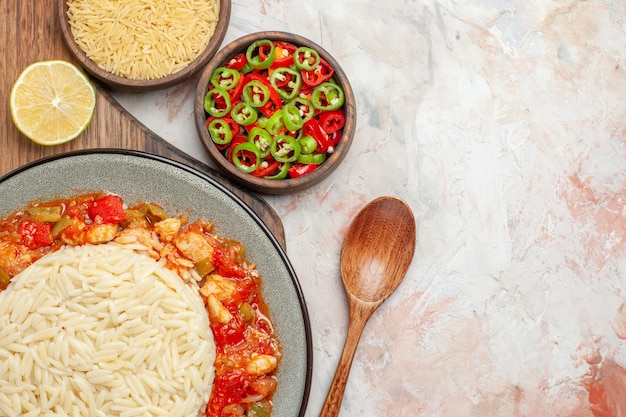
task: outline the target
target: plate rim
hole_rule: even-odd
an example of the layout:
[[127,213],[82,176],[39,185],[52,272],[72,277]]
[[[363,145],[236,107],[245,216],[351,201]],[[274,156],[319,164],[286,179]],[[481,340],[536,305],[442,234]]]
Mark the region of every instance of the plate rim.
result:
[[63,152],[38,159],[24,164],[0,176],[0,184],[21,173],[38,166],[58,160],[81,156],[106,154],[107,155],[121,155],[150,160],[165,164],[193,175],[209,183],[236,203],[250,216],[268,238],[284,263],[298,298],[298,302],[302,315],[305,335],[306,357],[306,371],[303,390],[303,396],[300,406],[298,417],[303,417],[306,411],[311,390],[313,366],[313,350],[311,326],[308,310],[302,289],[296,273],[287,255],[286,251],[281,245],[273,233],[258,215],[240,198],[217,180],[193,167],[163,156],[144,151],[113,148],[97,148],[93,149],[82,149]]

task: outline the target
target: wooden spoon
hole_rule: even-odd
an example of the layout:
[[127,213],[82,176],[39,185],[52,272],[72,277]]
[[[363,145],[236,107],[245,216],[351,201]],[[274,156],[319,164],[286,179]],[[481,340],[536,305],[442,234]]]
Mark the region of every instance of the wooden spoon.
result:
[[352,222],[344,238],[340,259],[340,268],[349,303],[350,318],[347,336],[340,360],[321,413],[319,417],[334,417],[338,415],[354,355],[365,325],[374,311],[392,294],[402,281],[413,258],[416,242],[416,226],[414,217],[410,208],[405,202],[397,198],[385,196],[377,198],[369,203],[360,211]]

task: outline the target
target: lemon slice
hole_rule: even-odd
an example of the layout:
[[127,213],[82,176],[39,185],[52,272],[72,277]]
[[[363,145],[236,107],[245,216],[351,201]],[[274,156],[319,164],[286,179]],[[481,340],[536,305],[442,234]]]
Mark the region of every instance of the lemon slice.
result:
[[20,75],[12,88],[10,96],[10,108],[12,119],[18,130],[35,143],[48,146],[61,144],[73,140],[85,130],[91,122],[94,113],[96,102],[96,93],[94,87],[85,75],[74,65],[65,61],[55,60],[36,62],[27,67]]

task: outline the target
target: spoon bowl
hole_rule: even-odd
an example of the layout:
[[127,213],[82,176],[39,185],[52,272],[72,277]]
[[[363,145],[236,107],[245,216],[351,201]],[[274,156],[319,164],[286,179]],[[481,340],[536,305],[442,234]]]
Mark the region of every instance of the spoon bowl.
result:
[[372,201],[362,208],[352,222],[345,236],[340,257],[340,269],[349,304],[350,318],[345,345],[320,416],[325,417],[333,417],[338,415],[355,351],[365,325],[373,313],[396,289],[404,278],[414,256],[416,241],[416,226],[413,214],[409,206],[399,198],[384,196]]

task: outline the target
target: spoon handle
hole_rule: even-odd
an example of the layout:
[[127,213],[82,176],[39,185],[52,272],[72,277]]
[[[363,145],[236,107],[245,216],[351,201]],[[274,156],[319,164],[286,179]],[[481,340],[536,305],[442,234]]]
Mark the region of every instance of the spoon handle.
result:
[[377,306],[371,304],[350,300],[350,320],[343,350],[333,379],[320,415],[320,417],[334,417],[338,416],[343,398],[346,385],[355,353],[362,333],[366,323]]

